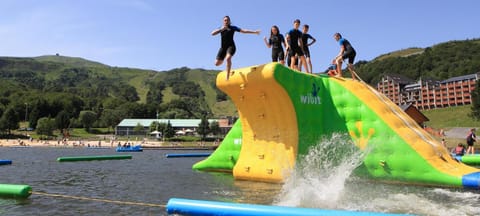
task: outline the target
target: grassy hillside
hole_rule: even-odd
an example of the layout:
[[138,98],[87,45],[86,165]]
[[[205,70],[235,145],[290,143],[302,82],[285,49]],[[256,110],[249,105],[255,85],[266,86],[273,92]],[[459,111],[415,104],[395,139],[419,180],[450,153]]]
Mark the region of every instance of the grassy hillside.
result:
[[434,128],[443,128],[464,127],[480,127],[480,122],[476,121],[469,117],[469,115],[471,112],[471,105],[467,105],[465,106],[461,106],[445,108],[432,110],[423,111],[421,112],[431,120],[427,124],[427,125]]
[[77,67],[107,67],[109,66],[98,62],[92,61],[77,57],[71,57],[56,55],[45,55],[43,56],[36,57],[32,58],[34,59],[41,62],[53,62],[60,63]]
[[408,57],[408,56],[420,54],[424,52],[424,49],[422,48],[407,48],[409,49],[405,49],[397,51],[396,51],[381,55],[374,59],[373,61],[379,61],[384,60],[388,58],[404,57]]

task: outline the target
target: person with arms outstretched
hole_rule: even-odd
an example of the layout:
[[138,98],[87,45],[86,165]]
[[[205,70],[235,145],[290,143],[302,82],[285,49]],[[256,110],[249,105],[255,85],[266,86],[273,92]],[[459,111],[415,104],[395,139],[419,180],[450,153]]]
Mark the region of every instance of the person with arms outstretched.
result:
[[268,48],[272,48],[272,62],[280,62],[283,66],[285,63],[285,54],[283,49],[283,45],[285,45],[285,41],[284,36],[280,33],[279,29],[275,24],[271,29],[270,37],[267,42],[267,37],[264,37],[264,41],[266,45]]
[[347,67],[350,72],[351,72],[352,78],[352,79],[356,80],[356,74],[353,68],[353,63],[355,59],[356,53],[355,49],[352,46],[349,41],[343,38],[342,37],[340,33],[335,33],[334,35],[334,39],[339,42],[340,48],[340,50],[339,54],[335,57],[334,61],[335,61],[337,66],[336,68],[337,72],[337,76],[342,77],[342,72],[341,68],[342,66],[342,62],[346,59],[348,59],[348,63]]
[[227,63],[226,64],[226,70],[227,74],[226,79],[227,81],[229,78],[232,64],[231,60],[236,51],[236,47],[234,41],[234,33],[237,32],[253,34],[260,34],[260,30],[252,30],[242,29],[236,26],[231,25],[231,21],[229,16],[225,16],[223,19],[223,25],[219,28],[212,31],[212,37],[220,33],[221,35],[221,46],[216,57],[215,65],[220,66],[226,58]]
[[[289,50],[289,53],[291,60],[290,68],[294,69],[299,70],[301,65],[306,65],[306,60],[304,54],[304,47],[303,43],[301,39],[302,35],[302,32],[298,29],[300,25],[300,21],[301,20],[297,19],[294,22],[294,28],[289,31],[286,36],[286,40],[287,50]],[[295,56],[299,56],[298,57],[301,62],[298,68],[297,67]],[[308,66],[307,68],[306,66],[306,73],[310,73]]]
[[[309,34],[308,33],[309,29],[309,25],[305,24],[303,27],[302,32],[302,42],[304,46],[304,52],[307,64],[304,66],[308,68],[307,72],[308,71],[313,72],[313,67],[311,62],[309,46],[310,46],[316,42],[316,39]],[[308,41],[310,38],[311,42],[309,44]],[[301,70],[301,65],[300,68]]]

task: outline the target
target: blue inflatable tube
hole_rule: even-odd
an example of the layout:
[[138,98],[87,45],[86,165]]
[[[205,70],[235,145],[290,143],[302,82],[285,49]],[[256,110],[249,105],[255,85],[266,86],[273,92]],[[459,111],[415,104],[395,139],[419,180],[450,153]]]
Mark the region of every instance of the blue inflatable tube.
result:
[[0,165],[8,165],[12,164],[12,160],[0,160]]
[[166,154],[167,159],[168,158],[179,157],[207,157],[211,155],[211,153],[186,153],[182,154]]
[[400,214],[387,214],[371,212],[346,211],[336,210],[330,210],[307,208],[300,208],[276,206],[272,206],[248,204],[231,203],[210,201],[193,200],[176,198],[171,198],[168,202],[166,208],[168,214],[176,214],[194,216],[224,215],[247,216],[293,216],[291,215],[300,216],[316,216],[329,215],[362,216],[371,215],[375,216],[396,215]]

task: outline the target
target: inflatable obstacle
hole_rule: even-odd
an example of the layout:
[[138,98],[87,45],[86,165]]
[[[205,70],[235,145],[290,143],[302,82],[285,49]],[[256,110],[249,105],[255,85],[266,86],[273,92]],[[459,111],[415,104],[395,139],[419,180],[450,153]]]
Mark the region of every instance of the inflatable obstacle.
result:
[[457,160],[465,164],[475,166],[480,166],[480,154],[472,154],[472,155],[454,156]]
[[0,184],[0,197],[22,198],[26,198],[30,196],[32,192],[31,186],[27,185],[5,184]]
[[211,153],[168,153],[170,154],[166,154],[164,155],[168,158],[187,157],[207,157],[211,155]]
[[60,162],[71,162],[84,161],[103,160],[117,160],[128,159],[132,159],[132,156],[130,155],[103,155],[99,156],[77,156],[61,157],[57,158],[57,161]]
[[12,160],[0,160],[0,165],[11,165],[12,164]]
[[237,69],[227,82],[225,79],[226,71],[221,72],[217,77],[217,86],[230,97],[238,109],[239,119],[218,148],[210,157],[194,165],[192,169],[230,171],[236,179],[242,179],[272,182],[283,182],[295,167],[296,161],[323,137],[328,137],[335,133],[350,135],[351,143],[363,151],[368,149],[362,165],[358,168],[356,173],[363,174],[374,179],[415,184],[466,187],[478,188],[480,183],[480,170],[461,163],[451,157],[447,149],[433,137],[422,129],[419,125],[390,100],[365,83],[348,79],[331,77],[327,75],[316,76],[292,70],[277,63],[268,64]]
[[340,215],[349,216],[364,216],[372,216],[401,215],[399,214],[389,214],[370,212],[351,211],[333,210],[306,208],[300,208],[277,206],[272,206],[248,204],[233,203],[209,201],[195,200],[172,198],[168,201],[166,208],[168,214],[193,215],[200,215],[204,216],[211,215],[225,215],[248,216],[256,215],[257,216],[318,216]]

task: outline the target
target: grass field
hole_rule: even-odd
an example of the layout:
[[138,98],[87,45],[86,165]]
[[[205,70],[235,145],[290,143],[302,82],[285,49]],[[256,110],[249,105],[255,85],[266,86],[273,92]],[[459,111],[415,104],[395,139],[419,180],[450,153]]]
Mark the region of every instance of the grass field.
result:
[[471,112],[471,105],[467,105],[465,106],[461,106],[445,108],[432,110],[423,111],[421,112],[431,120],[425,124],[430,127],[439,129],[440,128],[444,128],[446,129],[456,127],[480,127],[480,121],[476,121],[469,116]]

